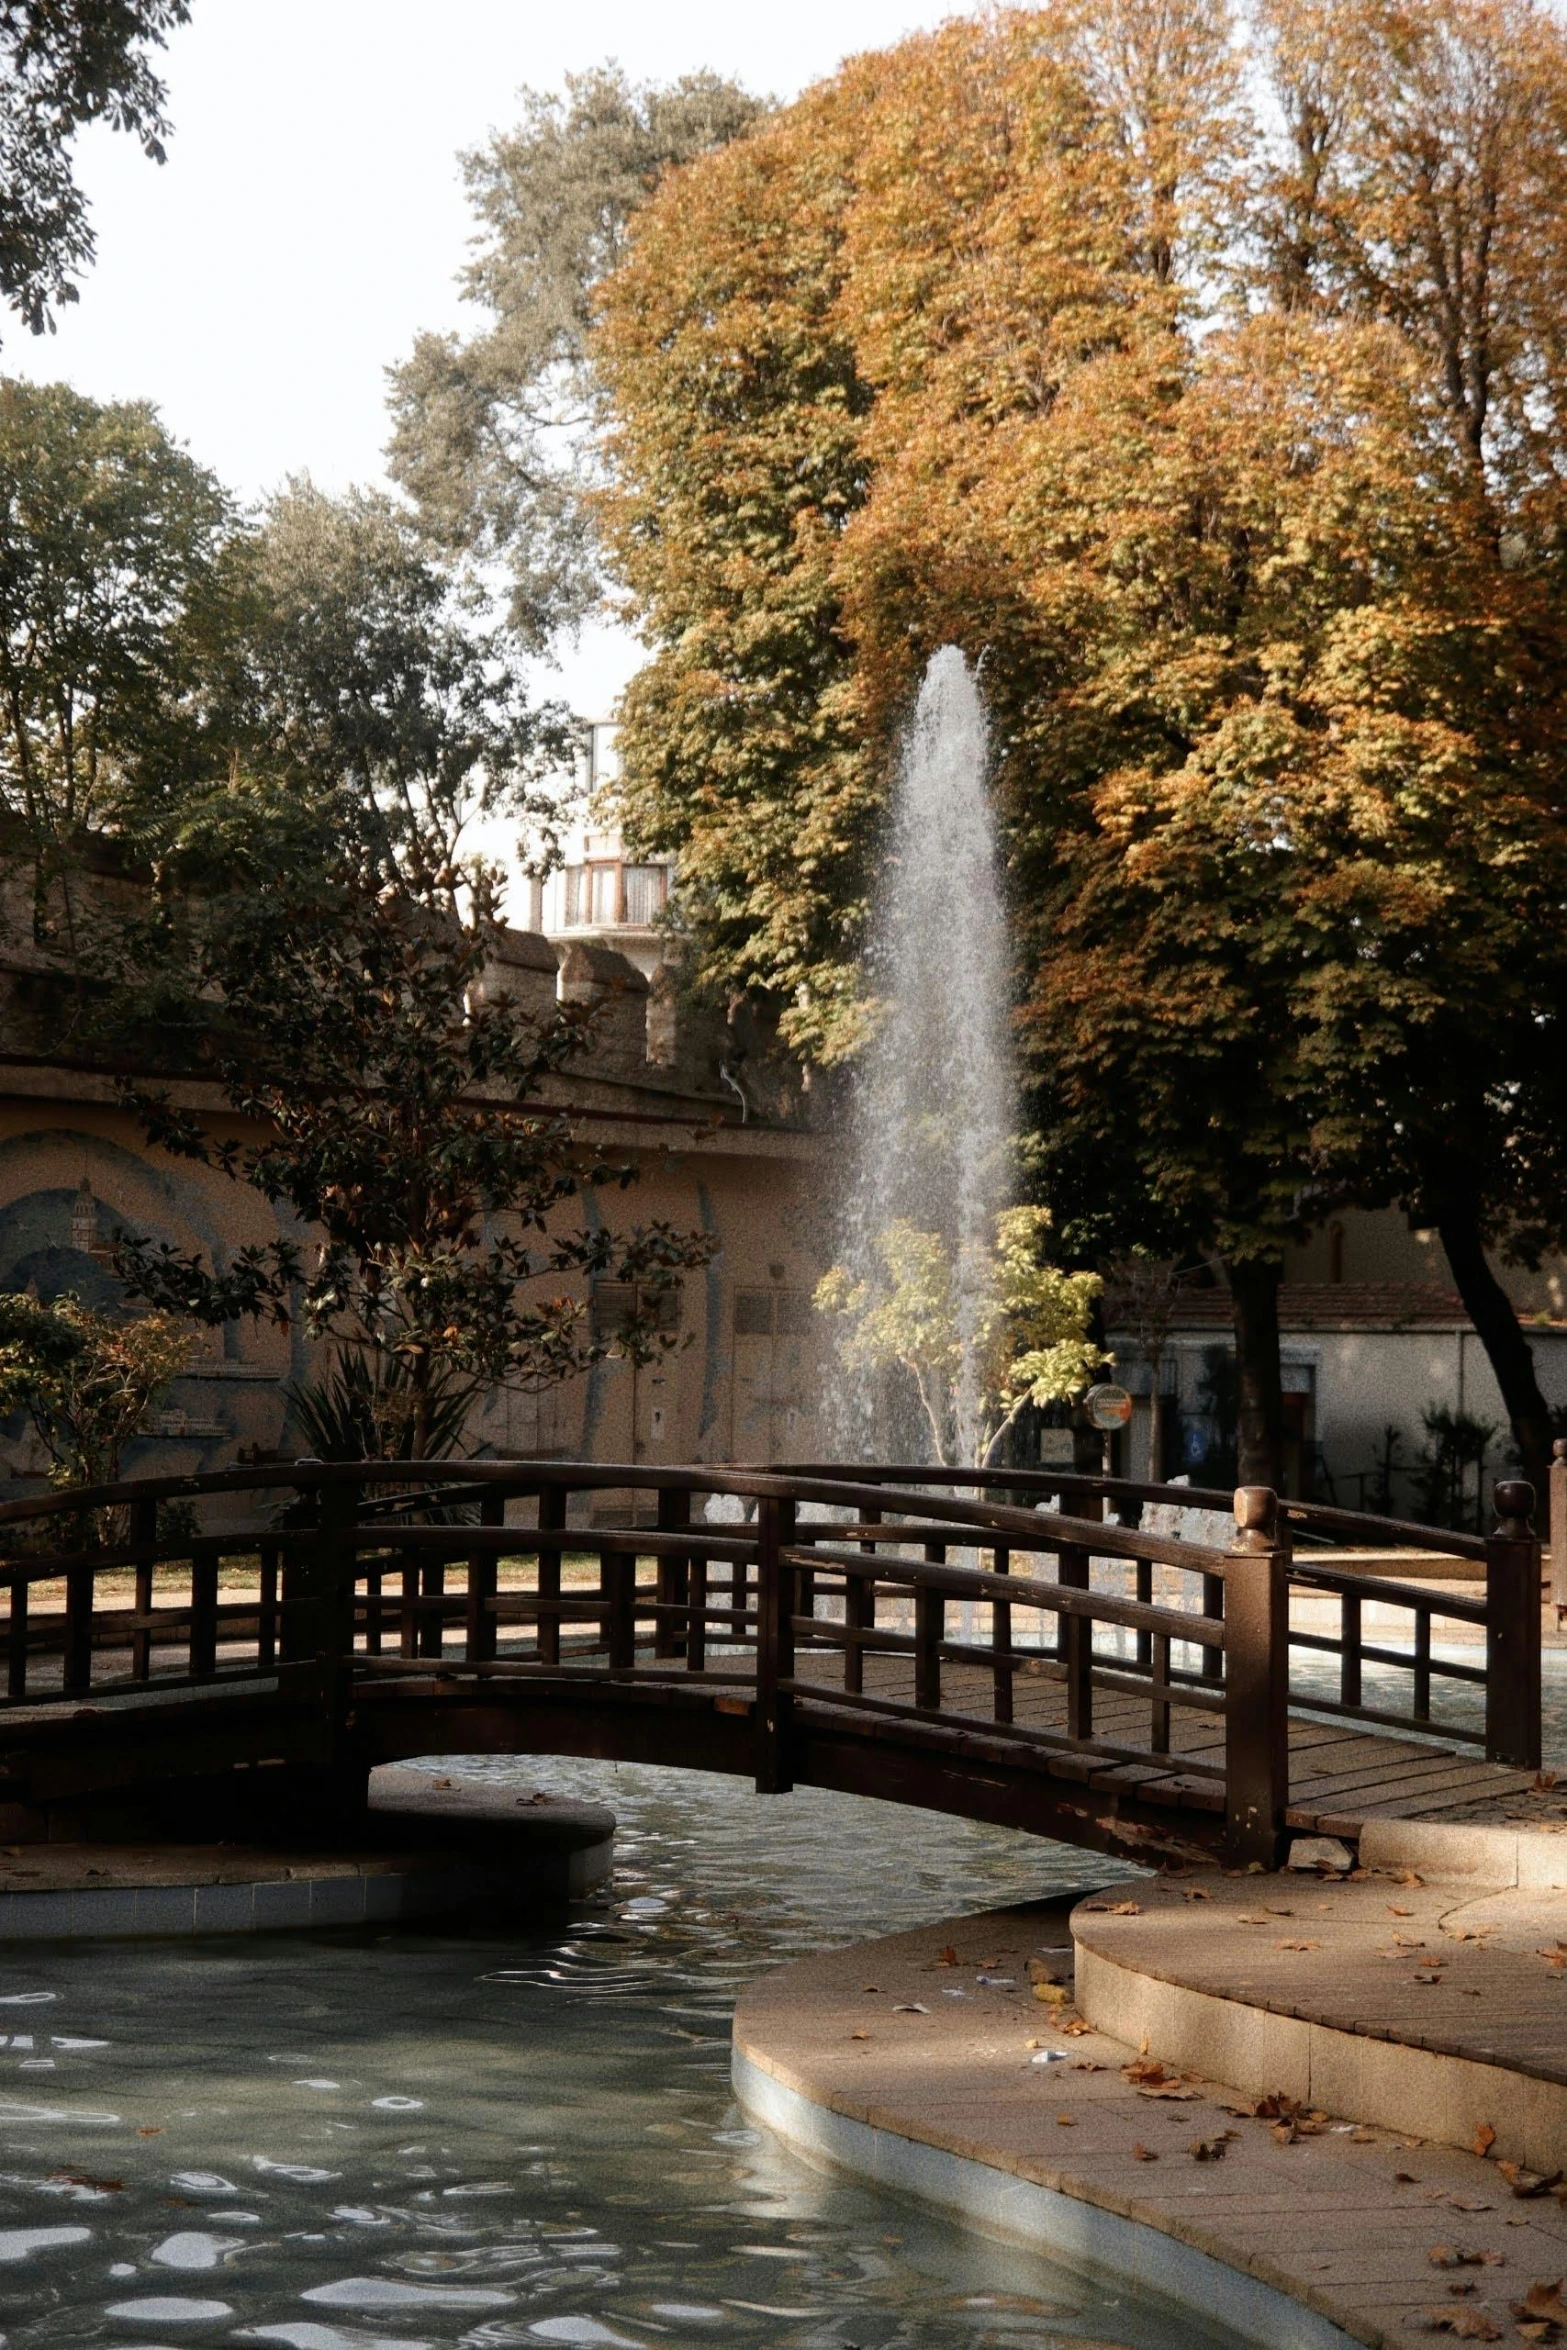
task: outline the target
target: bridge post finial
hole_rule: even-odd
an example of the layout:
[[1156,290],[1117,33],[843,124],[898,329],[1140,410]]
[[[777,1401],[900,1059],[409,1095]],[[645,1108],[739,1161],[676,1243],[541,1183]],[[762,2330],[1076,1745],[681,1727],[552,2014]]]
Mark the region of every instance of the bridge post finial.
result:
[[1272,1548],[1278,1536],[1278,1496],[1273,1489],[1263,1486],[1243,1486],[1235,1489],[1233,1505],[1237,1536],[1233,1547],[1239,1550],[1254,1551]]

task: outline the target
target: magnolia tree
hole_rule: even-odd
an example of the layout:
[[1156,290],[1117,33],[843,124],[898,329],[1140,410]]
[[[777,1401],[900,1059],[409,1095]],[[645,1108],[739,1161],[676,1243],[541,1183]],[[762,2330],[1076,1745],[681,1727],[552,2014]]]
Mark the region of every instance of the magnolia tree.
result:
[[901,1369],[913,1384],[941,1464],[989,1466],[1025,1406],[1064,1401],[1085,1387],[1106,1358],[1089,1335],[1089,1316],[1101,1285],[1096,1274],[1062,1272],[1042,1253],[1050,1215],[1040,1207],[1012,1207],[996,1216],[994,1246],[966,1251],[900,1217],[875,1236],[876,1270],[860,1277],[837,1265],[818,1283],[815,1307],[840,1324],[839,1357],[850,1370],[875,1373]]

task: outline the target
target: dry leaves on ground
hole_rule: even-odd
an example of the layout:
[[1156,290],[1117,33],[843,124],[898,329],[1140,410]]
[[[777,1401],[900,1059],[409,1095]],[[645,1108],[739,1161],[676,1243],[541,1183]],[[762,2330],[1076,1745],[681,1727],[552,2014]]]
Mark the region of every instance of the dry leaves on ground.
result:
[[896,2014],[907,2014],[928,2015],[930,2011],[927,2006],[917,2002],[906,2002],[896,2004],[892,2012]]
[[1209,2137],[1193,2139],[1189,2146],[1189,2152],[1193,2159],[1200,2162],[1213,2162],[1226,2158],[1228,2143],[1238,2136],[1238,2132],[1226,2130]]
[[1142,1905],[1133,1901],[1125,1901],[1113,1904],[1099,1903],[1090,1903],[1085,1905],[1085,1909],[1092,1914],[1103,1914],[1115,1916],[1134,1916],[1142,1914]]
[[1447,2332],[1462,2339],[1496,2342],[1504,2339],[1504,2329],[1482,2309],[1437,2307],[1424,2313],[1426,2330]]
[[1199,1887],[1181,1887],[1182,1897],[1188,1901],[1207,1901],[1211,1899],[1211,1895],[1207,1888]]
[[1548,1966],[1557,1971],[1567,1968],[1567,1948],[1559,1940],[1553,1948],[1540,1948],[1537,1954],[1546,1960]]
[[1548,2174],[1531,2173],[1515,2162],[1503,2160],[1497,2163],[1498,2170],[1511,2187],[1515,2199],[1531,2199],[1543,2197],[1552,2192],[1562,2183],[1564,2172],[1559,2169]]
[[1181,2074],[1169,2072],[1156,2059],[1140,2058],[1121,2068],[1122,2078],[1134,2087],[1141,2096],[1169,2100],[1192,2100],[1200,2097],[1200,2091],[1186,2084]]
[[1131,2150],[1133,2159],[1145,2163],[1155,2162],[1159,2159],[1158,2154],[1140,2142],[1136,2142]]
[[1444,2269],[1504,2265],[1504,2255],[1487,2248],[1478,2249],[1460,2246],[1442,2244],[1430,2248],[1428,2259],[1432,2266]]
[[1495,2128],[1486,2122],[1476,2126],[1472,2142],[1473,2152],[1483,2159],[1495,2144],[1497,2134]]
[[1528,2340],[1550,2342],[1558,2341],[1567,2330],[1567,2303],[1562,2296],[1563,2278],[1552,2281],[1538,2281],[1531,2286],[1522,2301],[1510,2304],[1512,2315],[1520,2333]]
[[1286,1939],[1275,1942],[1275,1949],[1284,1952],[1311,1952],[1319,1949],[1320,1945],[1317,1941],[1309,1939]]
[[956,1967],[960,1962],[954,1946],[948,1945],[943,1947],[936,1957],[934,1964],[940,1967]]

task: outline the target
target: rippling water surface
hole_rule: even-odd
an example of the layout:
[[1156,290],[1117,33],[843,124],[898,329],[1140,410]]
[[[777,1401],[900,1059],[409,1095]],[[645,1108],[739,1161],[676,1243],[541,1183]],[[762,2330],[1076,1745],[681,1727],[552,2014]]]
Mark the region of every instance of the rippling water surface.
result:
[[746,1790],[688,1774],[590,1765],[479,1763],[464,1769],[603,1797],[621,1820],[615,1884],[566,1928],[476,1939],[407,1934],[41,1950],[0,1960],[0,2338],[7,2347],[79,2344],[122,2350],[247,2342],[329,2350],[717,2343],[827,2350],[1014,2350],[1060,2344],[1191,2350],[1230,2338],[804,2165],[744,2122],[728,2090],[728,2026],[735,1994],[754,1974],[799,1952],[1105,1876],[1106,1863],[1023,1838],[856,1800],[804,1793],[763,1805]]

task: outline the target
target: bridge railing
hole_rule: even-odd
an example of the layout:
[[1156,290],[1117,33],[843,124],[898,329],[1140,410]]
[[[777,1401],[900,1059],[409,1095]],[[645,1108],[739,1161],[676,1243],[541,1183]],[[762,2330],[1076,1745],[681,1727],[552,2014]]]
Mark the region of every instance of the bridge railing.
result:
[[[13,1710],[135,1693],[192,1693],[268,1679],[346,1723],[354,1688],[457,1676],[477,1685],[551,1682],[591,1696],[629,1678],[661,1680],[753,1720],[758,1785],[785,1788],[803,1727],[906,1740],[973,1758],[987,1752],[1094,1783],[1131,1772],[1194,1813],[1222,1814],[1229,1849],[1253,1858],[1275,1851],[1288,1807],[1290,1702],[1347,1727],[1406,1728],[1483,1744],[1488,1757],[1537,1768],[1539,1757],[1539,1560],[1525,1486],[1498,1487],[1503,1520],[1491,1538],[1445,1536],[1243,1490],[1238,1496],[1047,1473],[819,1465],[776,1470],[471,1461],[279,1465],[0,1505],[0,1661]],[[1485,1578],[1473,1596],[1329,1562],[1339,1546],[1391,1533]],[[1225,1546],[1154,1528],[1151,1504],[1235,1512],[1237,1536]],[[1485,1728],[1432,1717],[1432,1686],[1485,1684]],[[1457,1623],[1484,1664],[1445,1656],[1433,1646],[1432,1621]],[[1338,1613],[1334,1631],[1290,1626],[1291,1591]],[[1374,1609],[1409,1621],[1407,1648],[1375,1630]],[[1411,1676],[1409,1707],[1391,1703],[1384,1684],[1393,1669]],[[1291,1647],[1318,1678],[1290,1682]]]

